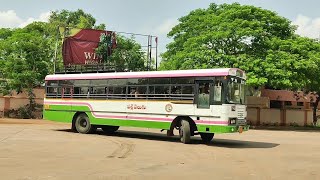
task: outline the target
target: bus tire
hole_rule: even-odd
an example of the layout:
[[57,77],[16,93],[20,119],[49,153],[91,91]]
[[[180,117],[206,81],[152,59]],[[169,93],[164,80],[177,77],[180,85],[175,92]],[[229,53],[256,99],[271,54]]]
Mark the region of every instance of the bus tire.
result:
[[210,143],[210,142],[213,138],[214,137],[214,133],[200,133],[201,138],[204,143]]
[[111,134],[115,132],[119,129],[119,126],[113,126],[105,125],[100,128],[104,131],[102,132],[104,132],[108,134]]
[[179,133],[180,137],[180,141],[185,144],[186,144],[190,143],[191,139],[191,132],[190,125],[189,121],[188,121],[184,119],[182,119],[180,123]]
[[82,134],[86,134],[93,133],[96,129],[96,127],[91,124],[89,118],[85,113],[82,113],[78,115],[75,122],[75,127],[77,131],[78,132]]

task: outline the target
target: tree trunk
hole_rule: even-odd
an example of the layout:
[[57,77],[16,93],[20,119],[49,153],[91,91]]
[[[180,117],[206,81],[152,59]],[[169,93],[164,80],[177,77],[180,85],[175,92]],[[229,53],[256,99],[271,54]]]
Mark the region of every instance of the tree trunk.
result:
[[316,125],[317,121],[317,116],[316,111],[317,113],[318,105],[320,100],[320,96],[317,96],[315,103],[314,101],[313,112],[313,124]]
[[32,117],[33,119],[33,113],[35,110],[36,103],[35,102],[35,93],[34,95],[33,90],[32,88],[28,88],[27,91],[28,91],[29,105],[28,109],[28,113],[31,119]]

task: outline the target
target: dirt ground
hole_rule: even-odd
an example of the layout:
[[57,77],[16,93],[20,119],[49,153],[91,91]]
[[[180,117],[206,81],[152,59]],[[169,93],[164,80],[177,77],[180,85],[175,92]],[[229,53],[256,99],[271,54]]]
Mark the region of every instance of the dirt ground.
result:
[[320,132],[251,130],[241,134],[217,134],[211,144],[207,145],[202,144],[199,137],[193,137],[193,144],[181,144],[177,137],[167,137],[158,130],[130,128],[121,128],[117,134],[109,136],[100,131],[95,134],[85,135],[71,132],[69,124],[58,123],[41,120],[30,120],[0,119],[0,179],[6,180],[17,179],[25,180],[34,179],[47,179],[51,180],[62,179],[135,179],[171,179],[175,178],[192,179],[291,179],[300,179],[313,180],[320,179]]

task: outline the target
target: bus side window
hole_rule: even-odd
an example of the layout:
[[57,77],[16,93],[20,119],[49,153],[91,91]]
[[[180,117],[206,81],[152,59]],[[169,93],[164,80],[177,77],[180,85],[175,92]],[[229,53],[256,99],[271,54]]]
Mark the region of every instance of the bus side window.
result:
[[114,86],[116,87],[111,87],[109,88],[113,88],[112,94],[110,93],[108,93],[108,97],[112,99],[122,99],[126,97],[126,87],[122,86]]
[[145,97],[146,94],[148,94],[147,90],[147,86],[130,86],[132,87],[128,87],[128,97],[131,98],[140,98]]
[[181,86],[172,86],[171,90],[171,94],[181,94]]
[[162,86],[156,85],[158,86],[154,86],[154,98],[161,99],[168,98],[170,88],[171,87],[166,85]]
[[222,89],[223,83],[219,80],[215,81],[215,83],[213,89],[213,96],[214,104],[221,103],[222,101]]
[[73,94],[73,88],[71,87],[63,87],[63,97],[71,98]]
[[198,96],[198,108],[209,108],[210,106],[210,92],[209,94],[210,88],[210,84],[208,83],[199,83]]
[[55,87],[47,87],[47,91],[46,96],[49,97],[54,97],[55,98],[57,94],[57,88]]

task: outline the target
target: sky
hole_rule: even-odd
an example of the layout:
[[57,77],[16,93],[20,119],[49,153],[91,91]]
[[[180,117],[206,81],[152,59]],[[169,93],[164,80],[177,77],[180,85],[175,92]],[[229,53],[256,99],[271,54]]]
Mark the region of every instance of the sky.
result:
[[[18,0],[0,0],[0,28],[12,28],[23,27],[34,21],[47,21],[51,11],[66,9],[71,10],[83,9],[86,13],[90,13],[97,20],[97,24],[104,23],[107,25],[107,30],[113,30],[119,32],[127,32],[152,35],[158,37],[159,46],[158,50],[159,54],[166,51],[166,44],[173,40],[167,37],[167,33],[178,23],[178,18],[186,15],[191,11],[200,8],[207,8],[211,2],[217,4],[237,2],[243,4],[252,5],[277,12],[279,15],[291,20],[293,24],[298,25],[297,33],[303,36],[314,38],[320,38],[320,0],[240,0],[236,1],[232,0],[145,0],[79,0],[30,0],[26,1]],[[139,42],[143,45],[147,45],[147,38],[136,37]]]

